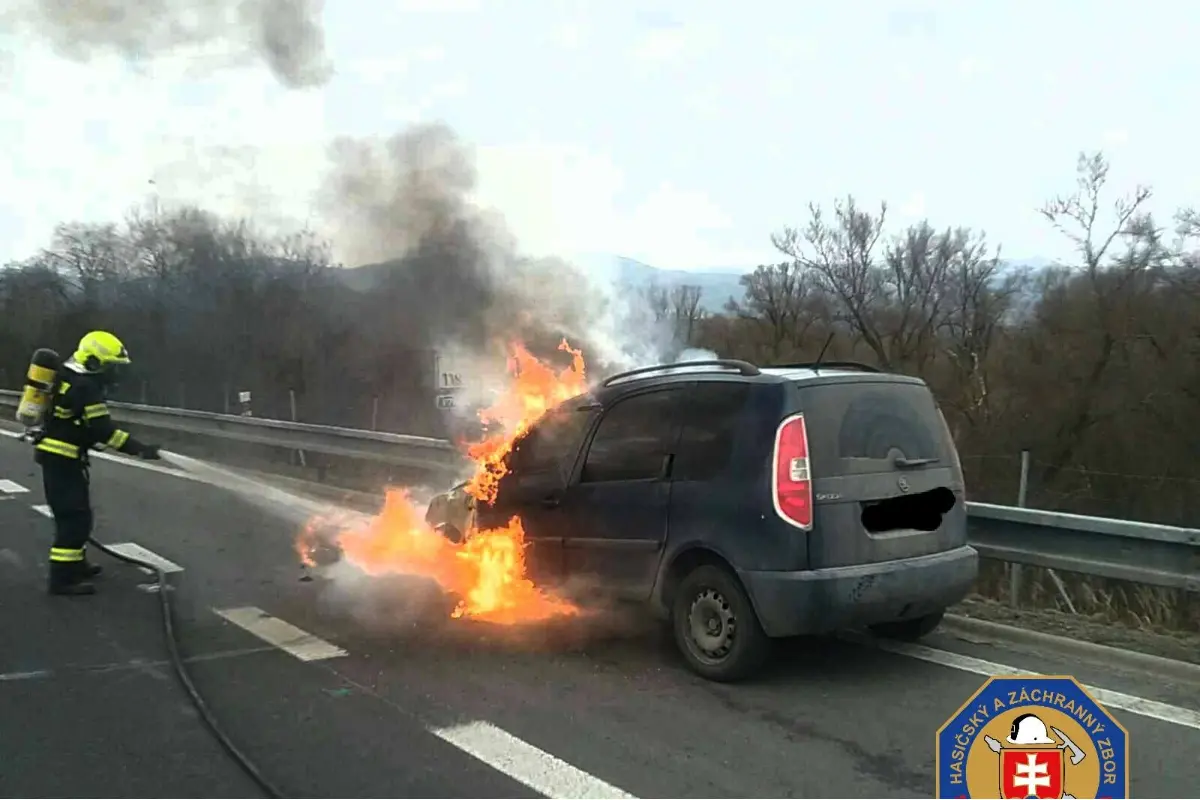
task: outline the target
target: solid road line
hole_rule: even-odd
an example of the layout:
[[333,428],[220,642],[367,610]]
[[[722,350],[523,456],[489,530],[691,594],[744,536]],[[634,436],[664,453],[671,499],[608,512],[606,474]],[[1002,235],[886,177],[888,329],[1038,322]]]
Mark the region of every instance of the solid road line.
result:
[[53,513],[48,505],[33,505],[32,509],[38,513],[50,519],[53,519]]
[[340,657],[348,655],[347,651],[304,631],[253,606],[223,609],[214,609],[215,613],[259,638],[302,661],[314,661]]
[[[1004,675],[1019,675],[1036,676],[1044,674],[952,652],[943,651],[917,644],[881,640],[871,643],[877,648],[931,663],[989,677]],[[1119,709],[1150,718],[1194,729],[1200,730],[1200,711],[1172,705],[1090,685],[1083,686],[1097,702],[1110,709]]]
[[557,798],[631,798],[635,797],[510,734],[502,729],[484,721],[476,721],[455,726],[431,729],[431,733],[490,766],[523,783],[546,797]]
[[0,491],[9,494],[25,493],[29,491],[27,488],[11,480],[5,479],[0,479]]

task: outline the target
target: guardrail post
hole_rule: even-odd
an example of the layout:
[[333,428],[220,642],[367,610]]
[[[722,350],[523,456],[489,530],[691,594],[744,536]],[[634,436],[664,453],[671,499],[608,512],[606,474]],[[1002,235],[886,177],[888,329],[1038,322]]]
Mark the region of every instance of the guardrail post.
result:
[[[294,389],[289,389],[289,394],[290,410],[292,422],[297,422],[297,409]],[[307,467],[305,452],[301,449],[294,451],[297,453],[301,467]]]
[[[1013,563],[1009,565],[1009,599],[1011,608],[1018,608],[1020,601],[1020,595],[1022,587],[1022,564]],[[1030,452],[1027,448],[1021,451],[1020,473],[1017,503],[1017,507],[1026,507],[1030,461]]]

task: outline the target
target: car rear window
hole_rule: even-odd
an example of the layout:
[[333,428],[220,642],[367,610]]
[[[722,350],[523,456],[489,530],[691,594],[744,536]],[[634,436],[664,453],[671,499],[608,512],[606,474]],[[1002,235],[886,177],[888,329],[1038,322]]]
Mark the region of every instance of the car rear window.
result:
[[910,383],[890,382],[868,383],[843,383],[801,387],[801,403],[806,416],[810,452],[815,471],[825,474],[845,475],[896,470],[894,459],[898,454],[908,459],[937,459],[929,466],[944,467],[953,466],[953,444],[948,442],[935,400],[927,387]]

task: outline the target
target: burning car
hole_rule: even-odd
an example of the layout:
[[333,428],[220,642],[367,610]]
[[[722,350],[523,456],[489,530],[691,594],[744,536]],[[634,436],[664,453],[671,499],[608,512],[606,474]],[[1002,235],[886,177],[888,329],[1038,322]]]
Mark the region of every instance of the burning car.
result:
[[686,371],[659,365],[616,375],[549,408],[530,422],[520,436],[489,452],[484,471],[430,502],[424,519],[448,540],[470,546],[477,536],[518,523],[524,576],[538,587],[553,587],[570,580],[602,586],[613,598],[641,602],[670,623],[680,652],[692,670],[715,681],[746,678],[764,661],[774,638],[866,626],[885,636],[916,639],[934,630],[947,608],[967,596],[978,573],[978,553],[967,545],[964,482],[957,451],[936,401],[924,381],[858,364],[827,364],[764,368],[736,360],[690,362]]

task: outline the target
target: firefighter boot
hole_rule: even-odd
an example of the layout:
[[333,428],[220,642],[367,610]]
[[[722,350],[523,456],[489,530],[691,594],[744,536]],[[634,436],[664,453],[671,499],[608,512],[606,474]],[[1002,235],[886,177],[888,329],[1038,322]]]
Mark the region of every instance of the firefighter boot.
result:
[[53,595],[63,595],[74,596],[95,594],[96,589],[94,585],[90,580],[87,568],[83,562],[51,562],[48,580],[48,592]]
[[99,577],[103,572],[103,567],[97,564],[91,563],[85,555],[81,570],[83,575],[89,579]]

